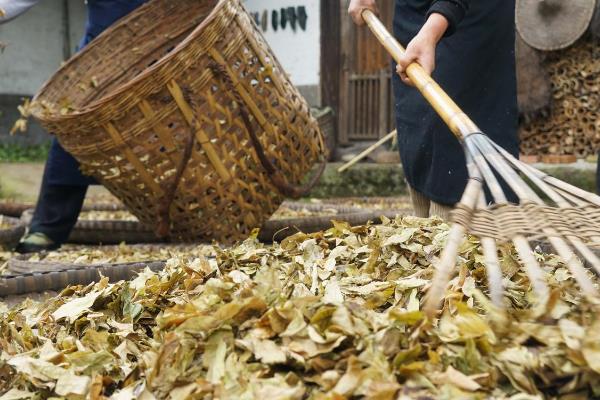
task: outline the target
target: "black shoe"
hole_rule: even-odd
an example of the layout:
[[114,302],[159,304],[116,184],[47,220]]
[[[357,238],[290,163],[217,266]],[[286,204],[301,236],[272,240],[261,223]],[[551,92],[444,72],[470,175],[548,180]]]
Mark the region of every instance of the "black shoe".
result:
[[58,249],[60,245],[51,240],[48,236],[40,232],[36,232],[27,234],[19,243],[15,249],[15,251],[21,254],[34,253],[45,251],[50,251]]

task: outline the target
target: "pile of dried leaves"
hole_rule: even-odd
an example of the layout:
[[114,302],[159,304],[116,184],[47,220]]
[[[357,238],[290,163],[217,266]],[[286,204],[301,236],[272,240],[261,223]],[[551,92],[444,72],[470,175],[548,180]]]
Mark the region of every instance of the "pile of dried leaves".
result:
[[309,207],[302,207],[297,204],[293,206],[289,206],[283,203],[271,217],[271,220],[289,219],[322,216],[334,216],[338,214],[338,209],[333,206],[329,206],[325,205],[322,209],[316,210]]
[[[307,207],[305,208],[296,206],[292,207],[289,207],[284,204],[272,215],[271,219],[278,219],[299,218],[324,215],[337,215],[338,213],[337,209],[333,207],[325,207],[320,210],[314,210]],[[137,217],[125,210],[119,210],[117,211],[83,211],[80,215],[78,220],[97,221],[113,221],[117,220],[122,221],[138,221]]]
[[486,278],[479,244],[473,239],[463,243],[459,274],[452,282],[440,320],[427,324],[419,306],[432,274],[433,264],[449,231],[444,223],[407,217],[381,225],[352,228],[340,223],[325,233],[292,236],[278,245],[267,247],[250,240],[230,250],[217,250],[216,258],[198,258],[191,262],[174,257],[162,273],[145,272],[131,282],[107,283],[70,288],[44,304],[29,303],[5,312],[0,319],[0,392],[3,400],[61,396],[66,398],[163,399],[310,399],[335,400],[348,398],[391,399],[528,399],[549,398],[584,399],[600,395],[600,350],[598,309],[583,300],[565,267],[553,256],[537,254],[548,274],[553,296],[544,313],[532,312],[530,283],[519,270],[512,248],[501,248],[501,260],[506,277],[508,315],[503,319],[486,301]]
[[146,261],[165,260],[178,257],[184,259],[191,259],[201,257],[210,257],[216,254],[213,246],[206,245],[132,245],[122,244],[118,246],[65,246],[63,249],[46,253],[33,253],[28,259],[28,261],[35,262],[41,261],[46,262],[56,262],[72,264],[115,264]]
[[360,197],[340,198],[336,199],[336,204],[350,207],[380,210],[380,209],[387,210],[411,210],[412,206],[408,196],[395,196],[393,197]]
[[132,214],[128,211],[122,210],[116,210],[114,211],[82,211],[79,216],[78,220],[91,221],[116,221],[114,220],[123,221],[135,221],[139,220]]

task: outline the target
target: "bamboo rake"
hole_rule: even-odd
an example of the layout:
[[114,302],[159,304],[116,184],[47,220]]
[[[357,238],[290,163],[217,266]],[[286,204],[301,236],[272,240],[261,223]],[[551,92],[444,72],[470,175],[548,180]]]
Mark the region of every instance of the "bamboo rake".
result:
[[[599,299],[599,291],[588,277],[588,271],[576,253],[585,259],[596,273],[600,274],[600,260],[588,246],[600,244],[600,197],[553,178],[521,162],[488,138],[443,90],[420,65],[414,63],[406,69],[406,74],[444,121],[459,141],[463,144],[470,178],[462,198],[453,213],[453,222],[446,245],[436,265],[436,271],[423,308],[431,317],[436,314],[455,270],[459,249],[467,233],[477,236],[481,241],[489,284],[491,300],[496,307],[503,309],[504,302],[502,273],[498,256],[497,242],[512,242],[530,282],[539,305],[543,308],[550,296],[546,273],[537,261],[529,240],[542,238],[550,243],[588,299],[594,301]],[[363,17],[370,29],[395,60],[399,62],[405,50],[370,10],[364,10]],[[507,186],[518,196],[519,204],[510,204],[505,191]],[[485,185],[492,196],[491,203],[486,200],[483,190]],[[550,200],[545,201],[540,197],[539,191]],[[521,177],[527,178],[535,190]]]

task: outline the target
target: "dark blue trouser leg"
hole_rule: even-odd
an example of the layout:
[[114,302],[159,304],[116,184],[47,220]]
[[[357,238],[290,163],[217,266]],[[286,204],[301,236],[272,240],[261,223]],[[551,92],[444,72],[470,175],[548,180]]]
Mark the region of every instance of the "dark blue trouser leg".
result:
[[[63,244],[67,239],[78,218],[89,185],[96,183],[93,179],[82,175],[79,169],[79,163],[61,147],[57,140],[54,138],[46,165],[39,198],[30,228],[31,233],[41,232],[45,234],[57,244]],[[89,0],[88,5],[88,17],[85,35],[78,48],[82,48],[115,22],[143,4],[146,0]]]
[[50,185],[42,183],[40,195],[40,199],[37,204],[30,228],[30,233],[39,232],[43,233],[47,236],[55,243],[60,245],[66,242],[70,234],[78,219],[88,187],[84,186]]
[[53,139],[44,172],[40,193],[30,228],[30,233],[41,232],[58,244],[65,243],[78,218],[89,185],[95,183],[94,179],[82,175],[79,169],[79,163],[61,147],[57,140]]

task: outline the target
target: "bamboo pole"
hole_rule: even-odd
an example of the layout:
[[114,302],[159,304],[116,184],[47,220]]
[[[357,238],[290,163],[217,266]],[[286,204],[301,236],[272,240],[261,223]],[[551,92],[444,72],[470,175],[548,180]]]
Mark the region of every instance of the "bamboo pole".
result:
[[338,173],[341,173],[352,167],[371,153],[376,149],[385,143],[394,138],[398,131],[394,130],[384,137],[382,138],[374,144],[370,146],[365,150],[355,157],[350,161],[338,169]]

